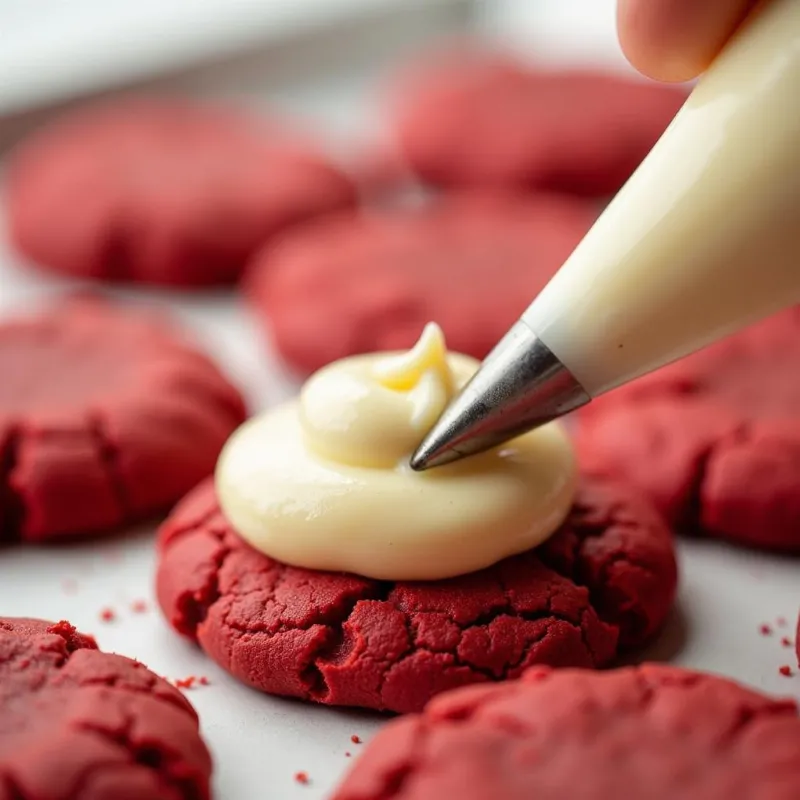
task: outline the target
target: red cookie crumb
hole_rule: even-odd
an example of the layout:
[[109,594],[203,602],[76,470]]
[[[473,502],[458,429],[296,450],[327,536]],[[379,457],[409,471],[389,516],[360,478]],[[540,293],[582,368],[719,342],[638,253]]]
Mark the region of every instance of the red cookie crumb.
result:
[[0,618],[0,629],[14,632],[20,635],[34,635],[40,633],[43,625],[45,625],[47,633],[53,634],[62,638],[70,652],[82,648],[97,649],[97,643],[92,636],[78,632],[76,628],[64,619],[54,623],[47,623],[40,620],[28,618]]
[[781,640],[781,645],[785,647],[791,647],[792,645],[792,640],[788,637],[782,637]]
[[205,676],[199,676],[198,681],[199,685],[206,686],[210,684],[210,683],[209,679]]
[[99,616],[102,621],[107,622],[113,622],[116,618],[116,614],[114,610],[108,607],[101,609]]
[[351,757],[352,754],[348,751],[347,751],[344,753],[345,757]]
[[778,670],[781,675],[787,677],[791,677],[793,673],[789,665],[781,665]]
[[430,59],[418,59],[412,71],[398,81],[392,115],[399,148],[411,169],[425,181],[438,186],[518,189],[540,189],[593,196],[611,195],[619,189],[651,149],[687,97],[683,89],[590,70],[554,70],[531,67],[503,55],[463,47],[455,51],[435,53]]
[[297,772],[294,776],[294,780],[298,783],[304,785],[309,785],[310,781],[309,777],[306,772]]
[[62,302],[37,315],[0,324],[0,540],[45,541],[100,534],[165,510],[190,488],[212,472],[222,443],[246,416],[241,397],[207,358],[190,346],[161,319],[95,299],[78,298]]
[[781,616],[777,618],[776,623],[779,627],[784,627],[788,624],[786,618]]
[[598,209],[585,201],[554,195],[537,195],[523,198],[482,195],[447,196],[423,207],[332,218],[298,229],[255,257],[245,281],[249,299],[285,361],[298,371],[311,372],[334,360],[365,352],[412,347],[427,322],[440,323],[452,351],[483,358],[563,263],[594,221]]
[[354,734],[350,737],[352,743],[357,744],[363,743],[362,742],[362,741],[358,735]]
[[772,550],[800,552],[800,422],[796,411],[800,402],[800,377],[796,367],[800,354],[800,307],[793,308],[590,403],[579,416],[578,446],[581,466],[589,472],[621,479],[645,492],[676,529]]
[[140,664],[124,657],[100,652],[92,638],[79,633],[67,622],[52,624],[41,620],[0,618],[0,796],[5,800],[107,800],[111,798],[149,798],[163,800],[210,800],[211,758],[199,734],[197,717],[192,707],[173,687]]
[[772,635],[772,630],[770,626],[766,624],[761,624],[759,628],[760,635],[767,636]]
[[676,567],[671,534],[646,503],[618,485],[586,480],[565,523],[544,545],[479,572],[440,582],[380,582],[348,574],[319,572],[291,567],[260,554],[238,538],[219,510],[212,481],[207,481],[187,496],[161,528],[156,586],[159,603],[169,623],[238,679],[265,692],[324,703],[404,712],[418,710],[434,695],[459,685],[515,678],[531,664],[598,667],[608,664],[620,651],[639,647],[659,630],[671,606],[676,586]]
[[795,702],[773,699],[722,678],[658,664],[601,672],[535,667],[518,680],[490,686],[476,686],[449,692],[432,701],[421,714],[404,716],[387,724],[370,743],[334,793],[331,800],[495,800],[543,800],[632,798],[652,800],[789,800],[800,797],[800,723]]
[[196,676],[190,675],[185,678],[181,679],[176,679],[174,683],[177,688],[184,689],[188,689],[192,688],[196,681]]
[[55,271],[83,277],[189,287],[236,281],[250,254],[285,229],[320,214],[354,206],[357,192],[351,180],[319,151],[281,125],[226,108],[194,105],[175,99],[149,97],[104,104],[65,115],[29,138],[12,155],[8,171],[6,204],[12,241],[31,261]]
[[130,608],[132,612],[137,614],[144,613],[148,610],[148,606],[146,601],[140,599],[132,602]]

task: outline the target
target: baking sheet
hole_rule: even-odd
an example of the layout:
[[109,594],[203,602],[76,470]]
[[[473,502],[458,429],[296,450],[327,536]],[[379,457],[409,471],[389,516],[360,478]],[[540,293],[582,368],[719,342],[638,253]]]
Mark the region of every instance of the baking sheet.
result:
[[[336,782],[362,747],[350,741],[353,733],[367,741],[384,721],[379,715],[311,706],[258,693],[230,679],[200,652],[171,633],[155,606],[152,585],[154,571],[153,526],[142,526],[113,539],[53,549],[13,547],[0,550],[0,614],[69,619],[81,629],[96,634],[101,647],[140,659],[157,672],[175,680],[192,675],[207,675],[210,685],[186,690],[201,715],[203,732],[215,758],[215,796],[224,800],[324,798]],[[800,606],[800,561],[751,552],[708,541],[680,541],[681,580],[678,604],[665,632],[644,656],[725,674],[772,693],[800,697],[800,677],[785,678],[777,672],[780,665],[794,665],[794,651],[781,645],[780,638],[794,632],[777,624],[781,617],[793,626]],[[196,294],[115,289],[107,292],[127,303],[163,307],[174,313],[244,391],[253,409],[264,408],[291,395],[298,386],[276,358],[236,296],[226,292]],[[384,57],[345,75],[260,89],[261,84],[234,80],[217,71],[183,79],[188,90],[208,96],[234,96],[254,105],[270,103],[284,106],[337,133],[356,132],[373,124],[374,82],[387,63]],[[484,20],[494,36],[517,47],[524,43],[555,61],[590,52],[592,60],[619,68],[621,61],[613,41],[613,3],[593,2],[589,22],[571,23],[568,12],[588,8],[574,2],[543,3],[535,13],[529,4],[499,3]],[[42,305],[50,296],[80,284],[27,270],[8,250],[0,232],[0,316]],[[295,783],[293,775],[304,770],[312,781],[306,786]],[[101,621],[101,612],[108,607],[116,615],[112,621]],[[148,609],[136,613],[131,605],[145,599]],[[770,624],[772,635],[759,633],[761,624]],[[252,63],[248,74],[258,74]]]
[[375,85],[382,72],[434,38],[457,34],[472,24],[478,0],[234,0],[210,0],[199,5],[195,0],[151,0],[122,7],[102,0],[76,0],[65,5],[57,0],[38,0],[39,14],[14,12],[18,0],[0,0],[0,151],[12,145],[26,131],[74,104],[128,90],[172,91],[258,106],[267,101],[319,123],[330,138],[363,130],[363,112],[371,104],[340,104],[343,97],[359,92],[363,100],[366,85]]
[[66,98],[124,85],[175,70],[237,54],[250,49],[266,54],[288,44],[294,48],[310,38],[318,42],[364,26],[368,32],[377,27],[403,25],[405,20],[421,14],[429,20],[470,5],[471,0],[273,0],[139,0],[135,3],[115,0],[33,0],[0,0],[0,114],[50,103]]

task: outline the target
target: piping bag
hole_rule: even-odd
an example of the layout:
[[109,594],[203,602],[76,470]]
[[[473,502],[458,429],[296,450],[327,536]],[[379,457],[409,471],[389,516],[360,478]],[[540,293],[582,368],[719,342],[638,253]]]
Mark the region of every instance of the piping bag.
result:
[[485,450],[580,407],[603,393],[686,355],[761,318],[800,301],[800,0],[772,0],[753,11],[699,81],[665,133],[554,277],[487,357],[476,374],[445,410],[412,456],[411,465],[416,471],[451,462]]

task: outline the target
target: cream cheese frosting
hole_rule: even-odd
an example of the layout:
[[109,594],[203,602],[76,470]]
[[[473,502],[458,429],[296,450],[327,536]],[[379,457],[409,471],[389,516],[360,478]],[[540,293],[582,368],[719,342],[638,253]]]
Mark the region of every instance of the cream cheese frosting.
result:
[[221,509],[235,529],[251,546],[282,562],[306,568],[350,572],[381,580],[431,580],[472,572],[540,544],[557,529],[571,508],[576,482],[576,463],[571,445],[562,427],[555,422],[526,434],[494,450],[457,463],[421,473],[412,471],[407,459],[455,393],[479,367],[474,359],[448,352],[439,326],[429,323],[415,347],[407,353],[378,353],[343,359],[322,369],[308,380],[297,399],[247,421],[230,438],[217,462],[216,483]]

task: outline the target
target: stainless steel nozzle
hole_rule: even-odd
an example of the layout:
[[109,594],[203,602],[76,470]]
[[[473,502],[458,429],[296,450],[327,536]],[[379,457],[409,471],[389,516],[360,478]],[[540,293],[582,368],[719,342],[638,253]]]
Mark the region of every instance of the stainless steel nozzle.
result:
[[518,321],[492,351],[474,376],[445,410],[412,456],[410,464],[417,471],[453,462],[491,448],[586,404],[591,398],[567,369],[523,321]]

